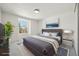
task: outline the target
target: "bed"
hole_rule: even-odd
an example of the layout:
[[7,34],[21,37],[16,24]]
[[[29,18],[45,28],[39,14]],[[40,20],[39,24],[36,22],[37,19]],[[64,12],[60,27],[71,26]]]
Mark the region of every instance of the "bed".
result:
[[57,54],[57,51],[59,47],[62,43],[62,36],[63,30],[61,29],[42,29],[42,33],[46,32],[49,33],[49,32],[53,33],[57,33],[57,37],[61,37],[60,38],[58,41],[57,38],[53,37],[46,36],[38,35],[29,36],[25,38],[23,38],[23,42],[24,46],[30,50],[34,55],[39,56],[52,56]]

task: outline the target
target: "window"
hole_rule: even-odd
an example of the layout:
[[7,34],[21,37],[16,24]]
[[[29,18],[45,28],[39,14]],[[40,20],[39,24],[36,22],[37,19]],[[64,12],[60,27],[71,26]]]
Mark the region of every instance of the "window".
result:
[[19,23],[19,33],[28,33],[29,31],[29,20],[21,18],[18,19]]

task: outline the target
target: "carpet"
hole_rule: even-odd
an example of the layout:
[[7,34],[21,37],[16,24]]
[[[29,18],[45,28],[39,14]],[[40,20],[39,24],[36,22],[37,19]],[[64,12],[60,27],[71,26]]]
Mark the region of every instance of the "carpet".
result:
[[61,47],[60,46],[57,52],[57,56],[68,56],[69,54],[69,49]]

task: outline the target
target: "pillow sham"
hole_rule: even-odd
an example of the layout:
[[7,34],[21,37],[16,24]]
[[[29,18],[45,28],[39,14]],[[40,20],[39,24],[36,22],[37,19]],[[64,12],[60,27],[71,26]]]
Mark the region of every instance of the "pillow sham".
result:
[[44,37],[45,36],[49,36],[49,33],[47,32],[43,32]]
[[41,35],[46,36],[51,36],[52,37],[61,36],[61,33],[59,32],[52,32],[54,33],[50,32],[43,32],[43,34]]
[[57,36],[58,33],[56,32],[54,33],[50,33],[49,37],[50,36]]

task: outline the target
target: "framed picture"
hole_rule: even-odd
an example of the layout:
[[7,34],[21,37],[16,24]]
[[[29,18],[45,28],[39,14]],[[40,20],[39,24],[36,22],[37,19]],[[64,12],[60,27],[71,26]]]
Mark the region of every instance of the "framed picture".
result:
[[59,24],[57,23],[49,23],[51,24],[46,24],[46,28],[48,28],[59,27]]
[[59,18],[54,20],[49,20],[46,24],[46,28],[52,28],[59,27]]

